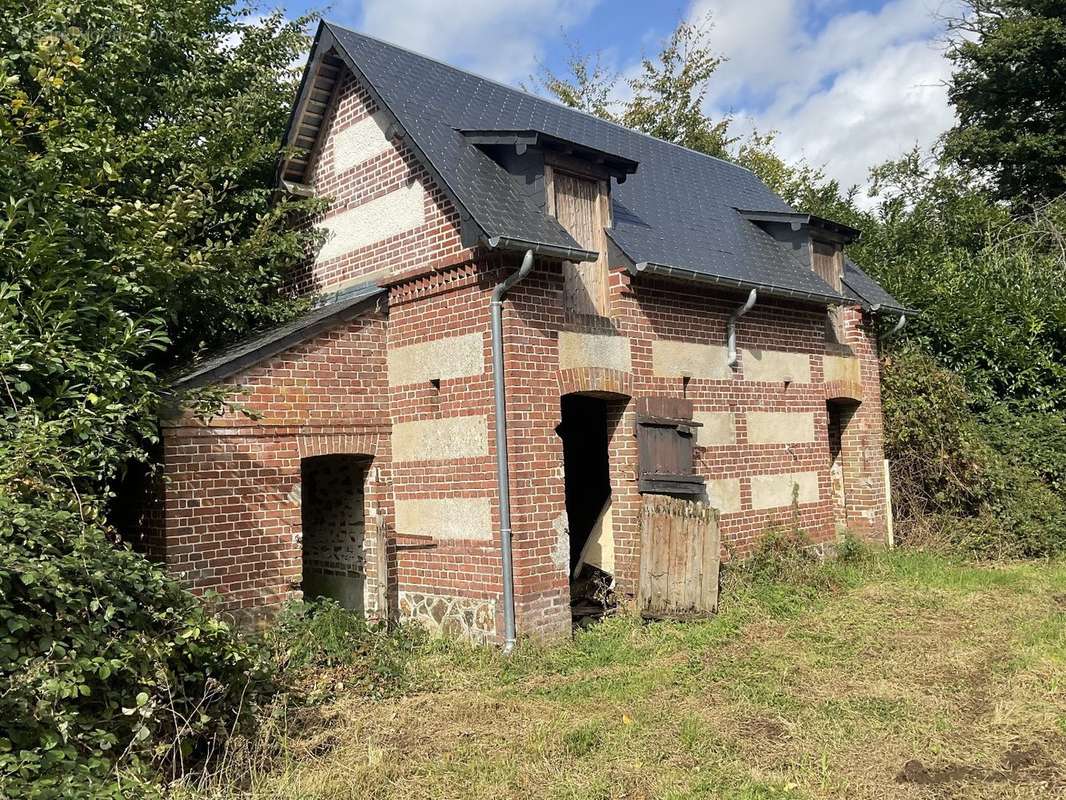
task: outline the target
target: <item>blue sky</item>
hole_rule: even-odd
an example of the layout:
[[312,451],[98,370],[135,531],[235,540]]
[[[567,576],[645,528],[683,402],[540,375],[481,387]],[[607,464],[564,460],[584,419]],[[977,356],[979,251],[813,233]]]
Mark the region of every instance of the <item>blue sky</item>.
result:
[[[336,0],[325,11],[326,18],[513,85],[526,83],[541,63],[559,72],[565,68],[568,39],[587,51],[600,51],[607,66],[624,76],[637,70],[642,53],[653,53],[681,18],[712,21],[711,46],[727,59],[714,77],[706,109],[714,115],[733,114],[735,133],[776,131],[778,151],[791,160],[806,158],[846,185],[865,183],[869,166],[898,156],[916,144],[927,149],[953,120],[943,83],[951,72],[939,42],[942,31],[941,17],[954,9],[955,0],[617,0]],[[291,17],[322,4],[305,0],[291,0],[283,7]]]

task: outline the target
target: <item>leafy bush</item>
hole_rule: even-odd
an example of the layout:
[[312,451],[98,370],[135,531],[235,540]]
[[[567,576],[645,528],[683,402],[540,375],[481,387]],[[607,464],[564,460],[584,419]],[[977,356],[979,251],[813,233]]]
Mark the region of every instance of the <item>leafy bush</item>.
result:
[[725,569],[725,584],[736,590],[745,590],[753,587],[786,586],[798,591],[800,595],[807,596],[814,592],[836,588],[836,576],[829,571],[822,568],[825,562],[823,551],[813,544],[808,533],[793,520],[790,524],[773,523],[759,535],[755,549],[747,557],[739,559],[732,556]]
[[102,795],[115,790],[106,777],[117,763],[137,773],[175,775],[206,761],[234,727],[249,719],[272,690],[270,664],[252,647],[147,559],[112,543],[92,506],[70,506],[56,492],[27,498],[25,492],[0,491],[0,670],[6,690],[0,694],[0,795],[15,797],[85,796],[94,785]]
[[409,685],[408,663],[425,638],[424,630],[416,625],[403,625],[391,630],[383,623],[368,625],[360,615],[344,608],[334,600],[323,598],[310,602],[294,602],[287,604],[266,636],[266,641],[276,663],[286,676],[289,683],[307,702],[318,702],[329,699],[339,692],[377,698],[394,695]]
[[304,22],[211,0],[148,4],[128,0],[44,1],[3,7],[12,24],[0,25],[0,183],[6,190],[0,217],[0,682],[0,796],[29,797],[144,794],[142,787],[124,789],[112,779],[118,769],[136,782],[160,769],[169,775],[199,764],[271,689],[269,661],[146,560],[113,544],[104,516],[109,490],[129,461],[149,463],[168,384],[161,375],[177,362],[245,333],[249,327],[289,318],[299,307],[279,294],[287,268],[302,261],[315,238],[300,222],[322,204],[277,196],[271,191],[280,137],[296,85],[290,63],[307,48]]
[[1003,407],[983,418],[971,410],[969,394],[959,377],[937,365],[929,356],[906,350],[883,360],[883,394],[887,455],[891,460],[894,508],[900,541],[952,548],[980,557],[1028,557],[1048,555],[1066,550],[1066,498],[1053,487],[1063,452],[1053,440],[1037,455],[1025,455],[1025,442],[1039,430],[1061,434],[1060,428],[1043,415],[1030,415],[1018,431],[1001,424],[1010,412]]

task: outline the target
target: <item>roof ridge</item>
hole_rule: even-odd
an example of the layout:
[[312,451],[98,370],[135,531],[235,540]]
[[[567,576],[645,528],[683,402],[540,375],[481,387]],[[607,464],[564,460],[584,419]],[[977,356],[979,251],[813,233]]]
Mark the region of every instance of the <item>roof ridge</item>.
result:
[[748,173],[761,180],[750,168],[722,158],[698,151],[684,146],[634,129],[615,121],[603,118],[553,99],[518,88],[468,69],[463,69],[437,58],[419,52],[391,41],[354,30],[345,26],[323,19],[323,24],[356,36],[385,45],[460,73],[466,74],[511,92],[523,95],[533,100],[543,102],[589,118],[598,122],[618,128],[630,134],[649,139],[657,143],[669,146],[712,160]]

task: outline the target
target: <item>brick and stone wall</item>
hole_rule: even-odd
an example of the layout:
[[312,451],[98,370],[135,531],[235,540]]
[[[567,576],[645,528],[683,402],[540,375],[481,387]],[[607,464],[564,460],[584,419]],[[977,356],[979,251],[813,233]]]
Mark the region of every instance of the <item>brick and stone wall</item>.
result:
[[[498,492],[496,487],[489,303],[492,287],[519,264],[520,254],[471,253],[460,245],[458,214],[401,139],[390,138],[389,119],[350,78],[332,104],[312,178],[316,192],[334,199],[321,223],[333,233],[317,259],[293,278],[293,288],[307,292],[372,279],[389,287],[386,312],[369,312],[227,379],[258,418],[229,413],[206,424],[186,416],[166,421],[163,535],[150,538],[153,551],[198,591],[218,590],[225,608],[271,610],[299,593],[303,574],[328,574],[317,555],[364,568],[364,610],[373,617],[383,594],[392,611],[422,621],[433,630],[492,641],[502,635]],[[566,506],[560,398],[569,393],[590,393],[606,402],[611,506],[603,527],[612,533],[611,557],[620,592],[634,594],[640,572],[635,397],[688,397],[699,423],[694,468],[707,482],[707,500],[720,509],[723,556],[744,556],[770,525],[799,525],[821,543],[836,535],[827,402],[841,409],[840,470],[846,495],[845,526],[873,538],[882,537],[885,518],[877,341],[872,321],[855,308],[843,313],[846,347],[826,341],[826,311],[762,298],[737,325],[738,364],[726,365],[726,320],[744,297],[698,286],[643,279],[634,283],[618,268],[611,273],[608,317],[571,320],[563,314],[561,264],[539,259],[531,276],[512,291],[505,308],[506,371],[518,632],[549,636],[569,632],[570,540]],[[358,479],[345,472],[343,516],[307,512],[302,473],[311,458],[357,456]],[[305,551],[304,524],[313,518],[318,529],[345,530],[334,544]],[[389,542],[385,553],[375,550],[380,535]]]
[[362,613],[370,603],[366,595],[365,524],[365,507],[364,484],[369,460],[361,456],[333,454],[302,459],[301,468],[300,500],[301,514],[301,561],[302,589],[305,597],[325,596],[338,600],[344,607]]
[[[258,415],[254,420],[234,410],[205,424],[187,414],[164,422],[164,545],[153,552],[197,591],[218,591],[222,608],[270,611],[297,593],[301,578],[301,467],[304,459],[337,454],[360,456],[367,465],[362,486],[365,521],[375,524],[391,515],[392,498],[387,489],[390,448],[385,355],[385,316],[374,313],[333,329],[228,379],[225,383],[245,390],[238,400]],[[374,552],[367,551],[366,595],[373,596],[378,576],[373,572]]]
[[300,294],[386,277],[405,270],[464,258],[457,211],[402,138],[390,137],[390,116],[379,108],[350,75],[342,81],[331,104],[320,136],[322,142],[311,169],[309,182],[317,196],[331,198],[330,208],[317,223],[327,232],[327,239],[316,258],[292,275],[290,289]]
[[818,544],[836,536],[831,490],[827,398],[855,404],[842,436],[849,528],[873,538],[884,536],[884,497],[876,343],[871,326],[857,308],[846,312],[848,349],[826,343],[825,311],[763,300],[738,323],[739,359],[735,369],[726,365],[726,320],[743,298],[675,283],[646,281],[628,288],[625,281],[614,282],[609,320],[564,321],[560,266],[540,264],[532,276],[512,291],[506,317],[508,402],[511,443],[516,564],[516,593],[521,630],[554,634],[569,627],[568,551],[562,447],[554,428],[560,423],[559,395],[579,390],[607,398],[615,574],[622,592],[635,593],[639,572],[639,497],[633,398],[647,395],[685,397],[693,401],[696,421],[702,422],[696,449],[696,472],[707,479],[708,500],[720,509],[724,557],[749,554],[761,533],[771,526],[802,526]]
[[470,634],[483,639],[485,614],[496,614],[501,587],[498,515],[494,449],[490,433],[494,424],[489,327],[490,276],[470,263],[397,283],[390,287],[387,370],[389,410],[392,427],[395,558],[395,578],[401,610],[437,630],[470,629],[465,617],[472,613],[479,623]]
[[[242,401],[262,416],[254,421],[232,413],[205,426],[183,417],[167,428],[167,561],[197,588],[223,591],[230,606],[273,606],[296,593],[301,574],[301,459],[344,452],[367,457],[363,513],[389,535],[388,594],[394,607],[436,629],[487,639],[486,614],[499,632],[500,572],[489,327],[489,294],[506,272],[497,256],[396,281],[390,290],[388,318],[378,313],[341,326],[228,380],[247,389]],[[849,528],[877,538],[883,535],[884,499],[876,344],[869,322],[855,309],[845,314],[851,353],[825,342],[824,312],[763,300],[738,324],[739,361],[734,369],[725,364],[725,322],[739,298],[676,284],[650,282],[614,291],[611,318],[578,323],[563,319],[561,265],[543,261],[508,299],[505,322],[517,609],[520,631],[551,636],[568,631],[570,553],[560,421],[560,397],[574,391],[606,398],[614,565],[620,591],[634,594],[639,572],[637,449],[633,398],[651,395],[690,398],[701,426],[697,440],[695,470],[707,480],[708,500],[720,509],[724,556],[746,555],[769,525],[801,526],[819,543],[835,537],[827,402],[848,404],[840,442]],[[366,553],[366,608],[372,614],[377,583],[372,553]]]

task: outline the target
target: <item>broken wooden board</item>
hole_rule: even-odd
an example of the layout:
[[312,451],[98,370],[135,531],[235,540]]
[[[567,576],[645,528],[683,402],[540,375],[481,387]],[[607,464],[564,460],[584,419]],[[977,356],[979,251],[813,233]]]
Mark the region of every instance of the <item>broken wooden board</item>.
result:
[[645,495],[641,516],[641,552],[638,608],[643,616],[651,618],[682,618],[714,614],[717,608],[720,555],[718,512],[707,504],[660,495]]

